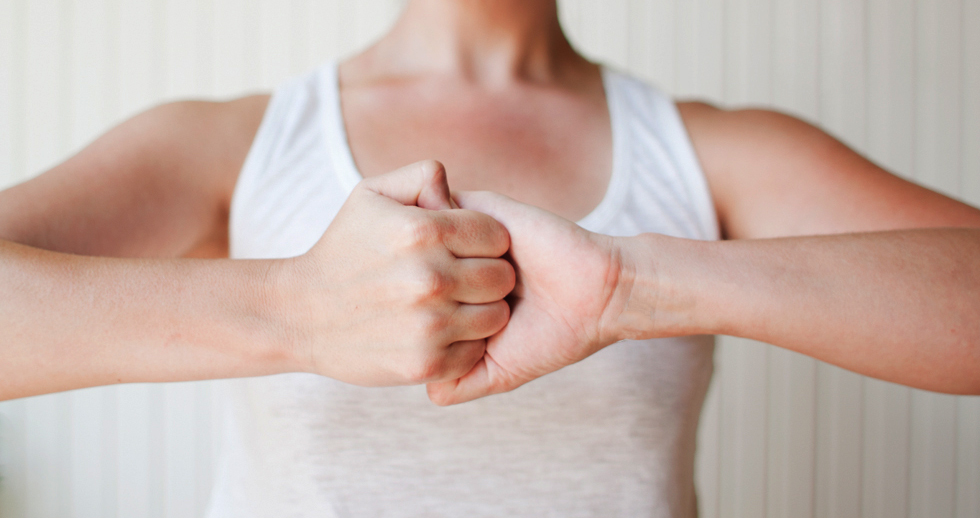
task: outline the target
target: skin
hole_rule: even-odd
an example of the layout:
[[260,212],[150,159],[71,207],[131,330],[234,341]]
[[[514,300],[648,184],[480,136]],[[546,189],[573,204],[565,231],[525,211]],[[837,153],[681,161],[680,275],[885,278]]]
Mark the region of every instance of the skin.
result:
[[575,53],[560,30],[554,2],[419,0],[409,3],[401,19],[384,39],[340,66],[341,98],[348,138],[358,170],[365,177],[376,176],[406,163],[436,157],[445,164],[453,190],[491,190],[576,220],[586,216],[601,200],[611,177],[612,143],[610,120],[599,67]]
[[359,184],[320,240],[306,255],[279,260],[112,259],[54,252],[0,241],[0,294],[4,340],[0,397],[5,399],[112,383],[168,381],[263,375],[287,372],[312,372],[354,384],[373,386],[422,383],[458,377],[471,369],[484,354],[485,338],[505,327],[510,311],[503,298],[514,286],[514,268],[500,257],[509,249],[508,234],[499,223],[484,214],[452,207],[442,165],[425,161]]
[[980,328],[975,319],[980,281],[976,263],[980,247],[980,232],[974,229],[932,229],[757,240],[702,242],[649,234],[630,238],[612,238],[591,233],[557,216],[492,192],[458,194],[460,206],[489,213],[508,227],[512,241],[511,253],[519,279],[510,322],[500,334],[489,339],[484,360],[460,380],[429,384],[429,397],[438,404],[454,404],[514,389],[534,379],[581,360],[618,341],[699,334],[726,334],[766,341],[871,376],[926,389],[957,394],[980,393]]
[[[0,378],[19,380],[0,389],[1,399],[121,381],[157,381],[260,374],[300,369],[363,384],[429,382],[429,395],[437,404],[452,404],[516,388],[623,339],[719,332],[763,340],[866,374],[931,390],[980,394],[980,331],[970,311],[980,305],[978,210],[895,177],[810,125],[766,111],[724,111],[702,103],[678,103],[709,183],[726,242],[708,243],[651,235],[615,239],[586,232],[570,222],[592,211],[609,181],[611,158],[610,126],[599,69],[573,51],[558,27],[555,3],[549,0],[412,0],[394,29],[374,46],[341,65],[341,100],[353,155],[367,185],[344,209],[325,234],[343,247],[316,246],[307,256],[248,270],[249,262],[168,260],[124,262],[39,251],[126,257],[227,256],[227,210],[232,188],[269,97],[259,96],[224,104],[196,103],[163,106],[138,117],[48,173],[0,194],[0,237],[28,246],[0,246],[0,277],[18,280],[0,287],[0,297],[10,309],[32,304],[31,310],[0,311],[0,329],[17,329],[3,350]],[[385,172],[431,156],[444,161],[449,184],[462,191],[455,198],[461,208],[491,215],[507,232],[470,212],[444,219],[452,210],[442,169],[430,163],[428,173],[398,180],[394,191]],[[493,260],[504,253],[507,233],[514,272],[496,262],[480,263],[474,276],[459,275],[443,237],[468,235],[467,246]],[[460,303],[457,287],[468,282],[481,288],[483,316],[462,322],[447,317]],[[365,249],[401,242],[368,270],[356,268],[361,260],[326,251]],[[402,234],[374,232],[390,218],[402,218]],[[392,297],[349,319],[350,311],[382,297],[408,292],[412,297]],[[245,293],[224,290],[229,278],[259,288]],[[423,331],[402,343],[386,331],[406,328]],[[192,319],[170,335],[183,309],[211,319]],[[61,304],[46,312],[35,299],[40,291]],[[509,323],[500,299],[515,285]],[[90,301],[109,293],[113,305],[91,307]],[[401,264],[425,264],[407,276]]]

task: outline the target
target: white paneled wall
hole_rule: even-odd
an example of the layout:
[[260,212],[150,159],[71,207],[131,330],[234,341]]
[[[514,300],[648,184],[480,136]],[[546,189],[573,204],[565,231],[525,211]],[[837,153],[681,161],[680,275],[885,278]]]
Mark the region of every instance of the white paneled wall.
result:
[[[976,204],[980,203],[980,0],[569,0],[562,3],[564,21],[575,42],[590,55],[643,76],[682,97],[699,97],[729,105],[773,106],[816,123],[895,172]],[[401,0],[0,0],[0,187],[43,171],[126,117],[161,101],[187,97],[229,97],[271,86],[324,60],[350,53],[382,32],[399,12]],[[723,339],[717,358],[719,367],[702,421],[697,473],[703,517],[775,517],[980,518],[980,398],[960,398],[920,392],[861,377],[776,348],[743,340]],[[213,393],[220,385],[198,383],[94,389],[0,404],[0,518],[95,517],[186,517],[199,515],[207,501],[217,445]]]

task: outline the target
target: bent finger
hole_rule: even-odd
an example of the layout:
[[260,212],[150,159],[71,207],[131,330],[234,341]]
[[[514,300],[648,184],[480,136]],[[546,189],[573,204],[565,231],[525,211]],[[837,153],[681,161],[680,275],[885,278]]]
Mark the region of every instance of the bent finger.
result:
[[445,169],[441,163],[433,160],[428,160],[409,165],[389,173],[363,180],[361,184],[364,188],[389,198],[407,206],[417,206],[428,209],[437,210],[451,209],[455,203],[451,197]]
[[505,327],[510,317],[510,308],[506,301],[500,300],[495,302],[484,304],[459,304],[453,316],[451,325],[448,330],[450,334],[449,338],[446,342],[453,343],[463,341],[485,339],[497,333]]
[[504,255],[510,248],[510,236],[506,228],[500,223],[489,215],[470,210],[457,209],[440,212],[438,216],[441,221],[444,232],[443,240],[445,245],[454,256],[461,258],[498,258]]
[[437,405],[444,406],[459,404],[492,395],[507,392],[517,388],[522,384],[513,381],[507,374],[493,359],[489,354],[485,354],[471,370],[458,379],[431,383],[427,384],[427,394],[431,401]]
[[513,291],[516,281],[516,274],[512,265],[508,261],[501,259],[468,258],[455,260],[454,265],[455,288],[452,297],[458,302],[469,304],[484,304],[499,301]]
[[470,340],[456,342],[449,345],[442,360],[439,379],[434,381],[438,383],[450,381],[464,376],[473,369],[482,359],[485,353],[486,347],[486,339]]

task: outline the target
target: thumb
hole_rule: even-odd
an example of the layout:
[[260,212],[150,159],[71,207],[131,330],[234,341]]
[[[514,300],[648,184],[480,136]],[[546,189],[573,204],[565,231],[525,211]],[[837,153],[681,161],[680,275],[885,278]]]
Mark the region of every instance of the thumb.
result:
[[526,222],[534,211],[541,211],[534,207],[521,203],[507,196],[487,191],[460,191],[455,194],[455,199],[461,208],[484,213],[492,217],[509,229]]
[[408,206],[415,206],[432,210],[442,210],[454,208],[454,204],[451,198],[445,168],[439,161],[429,160],[416,163],[386,174],[368,179],[361,182],[364,188]]

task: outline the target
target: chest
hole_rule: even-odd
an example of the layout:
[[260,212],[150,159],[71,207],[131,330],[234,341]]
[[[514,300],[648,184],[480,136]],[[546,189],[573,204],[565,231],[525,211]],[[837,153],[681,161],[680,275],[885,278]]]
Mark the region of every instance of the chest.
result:
[[411,85],[348,89],[341,94],[342,113],[352,155],[359,171],[365,177],[379,175],[418,160],[435,159],[445,163],[452,190],[491,190],[546,209],[572,220],[581,219],[601,202],[611,176],[613,139],[609,111],[601,88],[593,94],[530,88],[518,88],[503,92],[484,92],[463,88],[438,88]]

